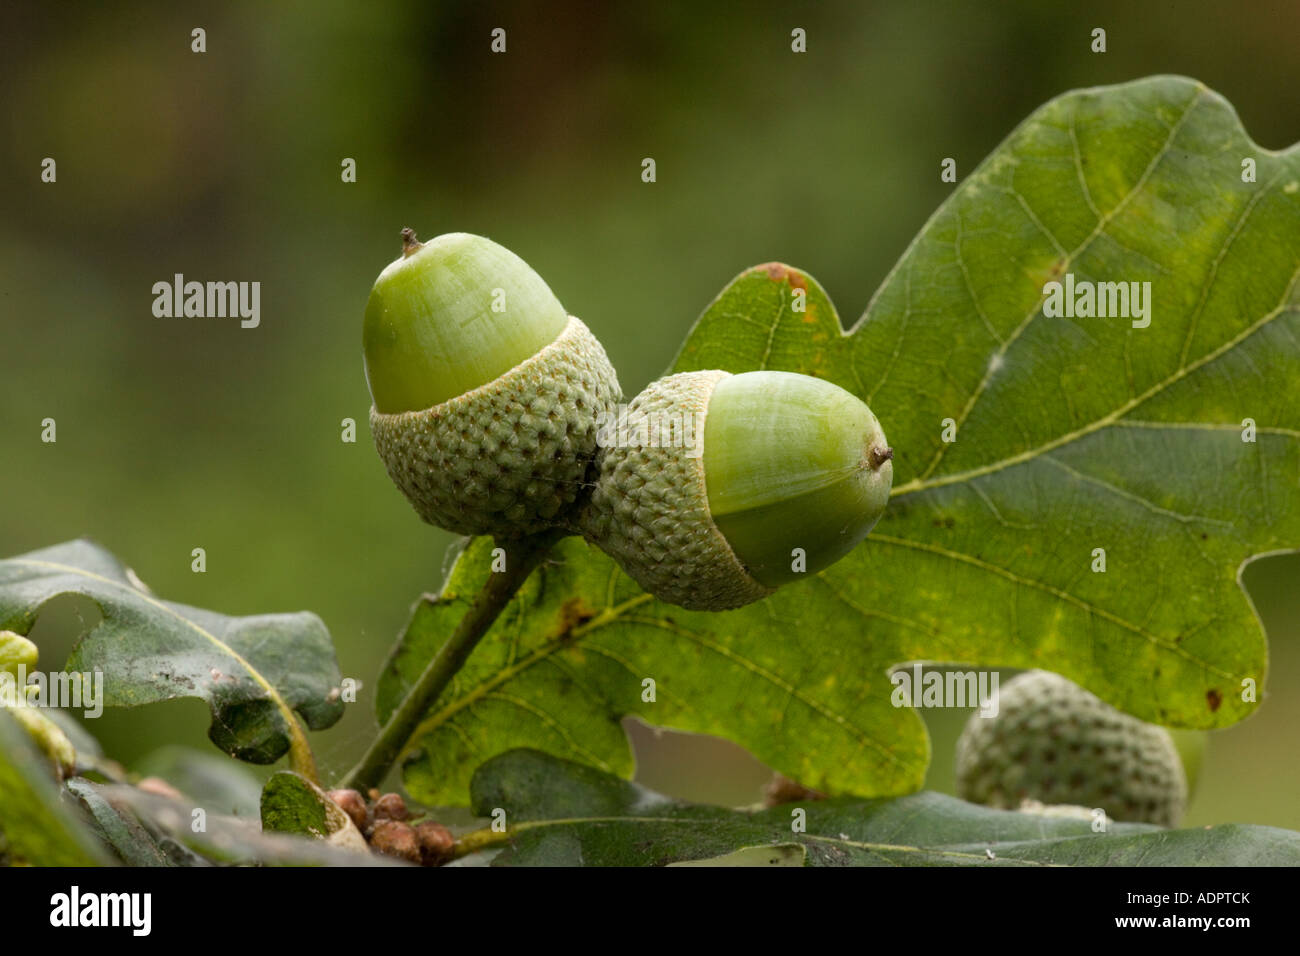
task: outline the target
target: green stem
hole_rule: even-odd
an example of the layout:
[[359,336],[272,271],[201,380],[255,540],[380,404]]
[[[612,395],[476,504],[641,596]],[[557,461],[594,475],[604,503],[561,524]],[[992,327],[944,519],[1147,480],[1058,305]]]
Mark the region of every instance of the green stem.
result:
[[546,557],[555,543],[568,532],[555,529],[509,541],[496,541],[506,552],[507,563],[504,571],[489,574],[486,582],[454,630],[389,719],[358,764],[344,777],[338,786],[364,791],[381,783],[401,755],[424,716],[465,662],[472,651],[531,573]]
[[514,831],[510,830],[502,832],[494,831],[490,828],[483,828],[463,834],[455,841],[452,853],[453,860],[481,851],[507,845]]
[[290,726],[290,748],[288,754],[290,768],[313,783],[319,785],[319,777],[314,754],[301,725],[291,711],[286,718]]

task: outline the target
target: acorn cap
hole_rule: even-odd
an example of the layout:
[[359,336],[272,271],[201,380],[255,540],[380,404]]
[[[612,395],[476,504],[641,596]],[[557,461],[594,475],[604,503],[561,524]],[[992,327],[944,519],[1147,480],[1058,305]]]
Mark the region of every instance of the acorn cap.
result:
[[1017,809],[1026,798],[1050,805],[1073,805],[1104,809],[1113,820],[1175,826],[1186,808],[1188,793],[1186,774],[1169,731],[1119,711],[1061,675],[1045,671],[1032,671],[1019,675],[1000,687],[998,714],[989,718],[973,712],[959,739],[956,752],[957,792],[963,799],[1004,809]]
[[[605,428],[600,478],[578,525],[584,536],[611,555],[634,580],[659,599],[694,610],[728,610],[761,599],[782,584],[830,565],[863,539],[884,510],[892,481],[891,455],[878,422],[862,402],[839,387],[811,377],[781,372],[754,372],[735,375],[716,370],[675,374],[652,384],[632,402],[618,428]],[[792,553],[797,547],[805,554],[800,563]]]
[[[568,316],[545,284],[518,256],[484,238],[457,232],[419,245],[408,230],[403,234],[409,254],[383,270],[372,291],[365,322],[366,371],[374,402],[369,416],[376,448],[391,478],[426,522],[459,533],[510,537],[533,533],[563,522],[592,483],[598,422],[621,398],[617,377],[601,345],[579,319]],[[495,303],[504,303],[504,313],[492,310]]]
[[560,523],[591,482],[597,448],[597,418],[617,403],[620,395],[616,376],[601,346],[581,321],[571,317],[559,339],[491,383],[425,410],[386,415],[371,407],[370,422],[376,447],[392,479],[426,522],[462,534],[489,534],[507,537],[536,532]]

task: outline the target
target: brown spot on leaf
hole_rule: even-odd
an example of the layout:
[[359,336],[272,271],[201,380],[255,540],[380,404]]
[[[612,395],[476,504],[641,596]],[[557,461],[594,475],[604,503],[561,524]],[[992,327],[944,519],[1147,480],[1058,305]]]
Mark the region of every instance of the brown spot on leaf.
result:
[[1222,703],[1222,696],[1218,690],[1212,688],[1206,692],[1206,696],[1207,704],[1211,712],[1216,712]]
[[773,777],[763,788],[763,800],[764,806],[770,808],[783,804],[807,800],[821,800],[826,799],[826,795],[803,785],[779,773],[775,773]]
[[596,610],[592,608],[580,597],[575,596],[564,602],[559,611],[556,638],[560,640],[567,640],[576,628],[596,616]]
[[755,268],[764,270],[772,281],[781,282],[788,282],[793,288],[802,289],[807,289],[806,281],[802,273],[786,264],[777,262],[770,262]]

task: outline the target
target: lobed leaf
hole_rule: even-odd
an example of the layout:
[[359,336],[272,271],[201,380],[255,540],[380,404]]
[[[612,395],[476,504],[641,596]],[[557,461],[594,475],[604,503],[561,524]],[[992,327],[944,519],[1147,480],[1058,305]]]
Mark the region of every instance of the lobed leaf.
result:
[[[463,802],[473,766],[512,747],[528,746],[630,777],[633,763],[619,720],[633,713],[656,725],[729,737],[787,776],[825,793],[899,794],[920,788],[931,754],[919,716],[891,702],[891,669],[915,661],[1054,670],[1139,718],[1177,727],[1220,728],[1245,718],[1263,697],[1267,644],[1239,574],[1250,559],[1300,546],[1300,149],[1271,152],[1251,142],[1229,104],[1194,80],[1157,77],[1112,87],[1071,92],[1036,110],[941,206],[891,272],[859,322],[846,332],[824,290],[803,271],[775,263],[741,273],[704,312],[680,353],[674,370],[772,368],[822,376],[860,395],[878,415],[895,450],[893,501],[867,541],[840,563],[755,605],[724,614],[692,613],[648,598],[593,547],[567,540],[512,604],[423,722],[405,754],[406,786],[425,803]],[[380,681],[377,709],[384,720],[444,640],[487,574],[490,545],[476,541],[459,559],[439,597],[422,599]],[[1069,274],[1081,281],[1151,282],[1151,320],[1049,317],[1045,286]],[[1243,158],[1257,163],[1257,182],[1242,182]],[[647,678],[655,681],[655,701],[642,699]]]
[[158,599],[143,588],[123,564],[96,543],[78,540],[0,561],[0,628],[28,634],[44,604],[57,596],[72,593],[87,596],[99,607],[104,619],[78,642],[65,666],[68,671],[104,673],[104,704],[131,707],[179,697],[205,699],[213,716],[208,736],[225,752],[254,763],[271,763],[290,751],[297,764],[311,765],[310,749],[292,711],[298,711],[313,730],[328,727],[340,718],[344,708],[337,691],[340,676],[327,630],[317,616],[307,613],[263,615],[237,618]]

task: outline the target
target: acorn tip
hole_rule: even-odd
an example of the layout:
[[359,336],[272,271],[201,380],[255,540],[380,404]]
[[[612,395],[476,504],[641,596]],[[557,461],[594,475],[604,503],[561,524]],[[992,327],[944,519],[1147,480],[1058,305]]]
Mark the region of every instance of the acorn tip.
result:
[[886,447],[882,449],[878,447],[873,447],[868,456],[868,463],[873,470],[877,470],[886,462],[892,460],[894,453],[892,447]]
[[423,243],[419,242],[415,231],[409,227],[405,227],[401,231],[400,235],[402,240],[402,251],[403,257],[408,257],[418,250],[423,247]]

